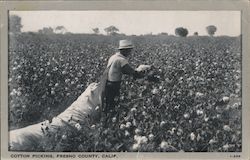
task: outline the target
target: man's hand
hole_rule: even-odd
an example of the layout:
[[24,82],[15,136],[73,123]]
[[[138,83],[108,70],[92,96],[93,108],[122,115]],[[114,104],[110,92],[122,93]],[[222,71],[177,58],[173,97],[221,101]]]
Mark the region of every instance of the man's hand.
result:
[[139,67],[135,69],[136,71],[140,72],[144,72],[150,70],[152,66],[150,65],[140,65]]

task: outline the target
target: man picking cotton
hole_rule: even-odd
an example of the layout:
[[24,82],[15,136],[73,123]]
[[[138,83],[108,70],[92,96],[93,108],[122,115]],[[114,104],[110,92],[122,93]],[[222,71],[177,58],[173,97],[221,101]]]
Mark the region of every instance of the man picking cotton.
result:
[[114,116],[115,115],[114,111],[115,105],[116,104],[115,99],[119,99],[120,91],[120,87],[123,73],[134,77],[135,78],[140,78],[144,77],[144,76],[143,72],[134,70],[129,64],[127,58],[131,53],[133,46],[132,42],[128,40],[120,40],[119,43],[119,47],[118,49],[119,51],[110,57],[108,63],[107,68],[108,70],[107,75],[107,79],[105,89],[105,96],[106,100],[105,103],[104,112],[107,117],[107,120]]

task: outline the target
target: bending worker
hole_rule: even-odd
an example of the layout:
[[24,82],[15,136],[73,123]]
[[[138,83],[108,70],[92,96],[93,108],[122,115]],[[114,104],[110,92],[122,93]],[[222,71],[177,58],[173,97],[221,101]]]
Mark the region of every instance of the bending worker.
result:
[[133,48],[132,42],[128,40],[120,40],[119,43],[119,52],[116,53],[110,57],[108,63],[107,68],[109,69],[107,75],[107,80],[105,90],[106,102],[106,106],[104,107],[104,111],[108,119],[115,115],[114,111],[115,107],[116,104],[115,99],[119,99],[120,93],[120,87],[123,73],[134,77],[135,78],[140,78],[144,77],[144,76],[142,72],[138,72],[131,67],[128,62],[127,57],[130,55]]

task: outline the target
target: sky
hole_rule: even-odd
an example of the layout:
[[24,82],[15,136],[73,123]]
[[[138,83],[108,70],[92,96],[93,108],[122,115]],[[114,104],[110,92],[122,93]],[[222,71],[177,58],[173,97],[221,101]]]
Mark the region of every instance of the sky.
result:
[[197,31],[201,35],[207,35],[206,26],[211,25],[215,25],[217,28],[216,35],[220,35],[237,36],[241,34],[241,11],[10,11],[10,15],[14,14],[20,16],[22,20],[21,22],[23,26],[22,30],[23,32],[32,31],[37,31],[44,27],[54,27],[62,25],[70,32],[75,33],[93,33],[92,29],[98,27],[101,33],[105,33],[103,29],[111,25],[113,25],[119,29],[119,33],[124,33],[128,35],[136,34],[135,35],[152,33],[157,34],[163,32],[175,35],[175,28],[179,27],[183,27],[188,29],[190,35]]

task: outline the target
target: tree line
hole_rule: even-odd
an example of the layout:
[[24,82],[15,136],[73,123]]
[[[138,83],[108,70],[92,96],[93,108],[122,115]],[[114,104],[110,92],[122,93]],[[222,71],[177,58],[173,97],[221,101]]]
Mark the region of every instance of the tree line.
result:
[[[11,15],[9,18],[9,32],[12,33],[20,33],[23,26],[21,22],[21,17],[17,16],[18,15]],[[38,30],[38,33],[43,34],[72,34],[66,30],[68,29],[61,25],[54,28],[50,27],[43,27],[43,28]],[[112,25],[105,28],[104,29],[107,35],[126,35],[124,34],[119,33],[118,34],[119,30],[116,26]],[[175,30],[175,35],[181,37],[187,37],[187,36],[189,33],[188,29],[187,29],[183,27],[177,27]],[[217,27],[213,25],[210,25],[206,27],[206,30],[209,36],[213,36],[217,30]],[[96,34],[100,34],[100,30],[97,26],[96,28],[92,28],[93,33]],[[162,32],[157,35],[168,35],[168,33],[164,32]],[[193,34],[194,36],[198,36],[199,34],[198,32],[194,32]],[[153,34],[151,33],[150,33],[151,35]]]

